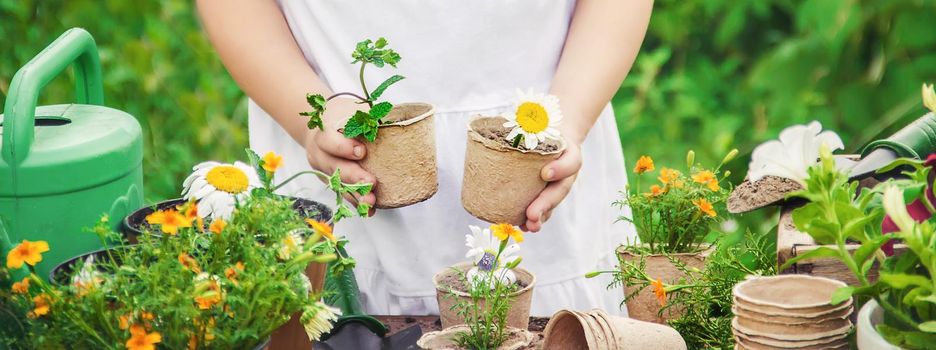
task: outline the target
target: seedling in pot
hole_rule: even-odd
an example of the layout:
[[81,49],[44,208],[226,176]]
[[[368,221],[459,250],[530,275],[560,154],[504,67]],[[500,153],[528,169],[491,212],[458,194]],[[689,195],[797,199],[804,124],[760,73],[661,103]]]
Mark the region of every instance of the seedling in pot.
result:
[[384,81],[373,90],[369,92],[364,79],[364,73],[366,65],[371,64],[379,68],[389,65],[395,68],[401,57],[394,50],[387,47],[388,43],[386,39],[382,37],[374,41],[368,39],[358,43],[352,55],[352,64],[360,63],[359,78],[364,96],[349,92],[342,92],[336,93],[326,98],[320,94],[307,94],[306,99],[312,110],[299,114],[309,118],[307,125],[309,129],[317,128],[324,131],[322,115],[325,111],[328,101],[340,96],[349,96],[357,99],[357,104],[367,104],[369,111],[356,111],[346,123],[343,129],[344,136],[349,138],[362,137],[371,143],[376,139],[379,126],[390,123],[382,119],[393,109],[393,104],[387,101],[377,102],[389,86],[403,79],[402,75],[394,75]]

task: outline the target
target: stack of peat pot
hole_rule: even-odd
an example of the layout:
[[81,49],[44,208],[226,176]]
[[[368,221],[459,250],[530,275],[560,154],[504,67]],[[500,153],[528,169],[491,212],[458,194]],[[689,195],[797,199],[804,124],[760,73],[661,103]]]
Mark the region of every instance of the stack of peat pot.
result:
[[736,285],[733,291],[734,298],[732,327],[736,342],[736,349],[764,350],[769,349],[848,349],[847,337],[853,326],[849,318],[853,310],[853,302],[851,298],[835,305],[830,304],[832,295],[837,289],[847,286],[842,282],[830,279],[805,275],[781,275],[768,277],[754,277]]

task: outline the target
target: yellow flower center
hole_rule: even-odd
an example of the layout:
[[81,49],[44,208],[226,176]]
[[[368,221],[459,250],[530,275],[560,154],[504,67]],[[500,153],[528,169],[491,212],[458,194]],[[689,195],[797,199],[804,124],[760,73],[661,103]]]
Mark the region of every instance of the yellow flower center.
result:
[[516,111],[516,120],[517,122],[523,130],[529,133],[538,133],[543,131],[549,126],[549,117],[547,112],[543,106],[537,103],[529,102],[525,102],[518,107]]
[[207,173],[206,178],[207,182],[219,190],[227,193],[236,194],[246,191],[248,187],[249,183],[247,175],[237,167],[228,165],[221,165],[213,168]]

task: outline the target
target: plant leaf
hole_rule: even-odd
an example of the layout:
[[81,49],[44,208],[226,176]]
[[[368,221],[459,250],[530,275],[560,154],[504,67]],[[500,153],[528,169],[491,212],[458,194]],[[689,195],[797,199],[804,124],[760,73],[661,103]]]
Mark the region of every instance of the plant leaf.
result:
[[851,298],[856,289],[856,288],[848,286],[846,287],[842,287],[833,292],[830,302],[831,305],[837,305]]
[[822,257],[839,257],[839,252],[836,250],[829,247],[820,247],[801,255],[799,255],[788,260],[780,267],[778,271],[783,271],[785,270],[794,264],[802,260],[812,259]]
[[384,81],[371,92],[370,96],[372,101],[376,101],[385,91],[389,86],[406,78],[400,75],[393,75]]
[[263,162],[262,158],[255,152],[251,148],[246,148],[245,151],[247,154],[248,160],[251,166],[257,174],[262,183],[269,183],[269,178],[266,171],[262,168]]
[[879,281],[887,284],[894,288],[903,289],[912,286],[920,286],[929,289],[930,280],[927,278],[919,275],[915,275],[899,273],[889,273],[881,271],[879,278]]
[[936,333],[936,321],[928,321],[920,324],[918,327],[921,331],[929,333]]

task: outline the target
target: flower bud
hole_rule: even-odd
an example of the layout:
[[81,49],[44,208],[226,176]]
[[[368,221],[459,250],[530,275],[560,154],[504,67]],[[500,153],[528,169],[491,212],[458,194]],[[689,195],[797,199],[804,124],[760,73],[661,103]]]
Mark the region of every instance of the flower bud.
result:
[[689,150],[691,151],[688,151],[686,159],[687,169],[692,169],[694,165],[695,161],[695,154],[693,150]]
[[735,158],[739,153],[738,149],[732,149],[723,159],[721,163],[721,164],[725,164],[729,162]]
[[600,271],[592,271],[594,272],[590,272],[585,275],[586,278],[593,278],[598,276],[602,274],[602,272]]

